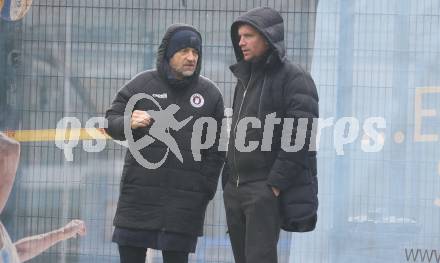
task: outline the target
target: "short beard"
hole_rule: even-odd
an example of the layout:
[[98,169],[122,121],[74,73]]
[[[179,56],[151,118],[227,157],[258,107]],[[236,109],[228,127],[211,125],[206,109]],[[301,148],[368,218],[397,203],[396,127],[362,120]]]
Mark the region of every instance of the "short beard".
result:
[[182,70],[177,70],[170,65],[170,68],[172,72],[173,72],[177,79],[182,79],[186,77],[191,77],[194,73],[196,69],[192,70],[188,70],[180,71]]
[[182,70],[181,75],[185,77],[189,77],[193,75],[195,71],[196,70],[191,70],[193,71],[183,71]]

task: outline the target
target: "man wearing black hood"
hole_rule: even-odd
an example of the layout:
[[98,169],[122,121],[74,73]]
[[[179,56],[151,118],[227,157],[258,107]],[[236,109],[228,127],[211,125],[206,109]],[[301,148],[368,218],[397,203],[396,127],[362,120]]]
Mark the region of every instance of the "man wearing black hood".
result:
[[[227,221],[235,262],[240,263],[277,263],[277,245],[280,228],[290,231],[302,232],[312,230],[316,224],[317,192],[316,167],[316,152],[308,149],[312,141],[311,131],[313,127],[313,118],[318,118],[318,97],[316,88],[311,76],[297,65],[290,62],[285,55],[283,19],[278,12],[270,8],[265,7],[251,10],[236,19],[231,27],[231,37],[237,61],[230,69],[238,80],[234,94],[232,124],[227,159],[222,178]],[[308,121],[304,134],[304,147],[297,151],[288,151],[290,145],[301,132],[298,119],[304,119]],[[288,128],[292,133],[289,141],[282,140],[284,125],[287,119],[294,120]]]
[[[224,109],[222,96],[216,86],[208,79],[200,75],[202,52],[202,42],[200,33],[192,26],[181,24],[176,24],[169,27],[158,50],[156,69],[142,72],[137,75],[120,89],[106,114],[108,122],[107,133],[116,140],[125,140],[124,121],[129,121],[134,141],[149,135],[153,142],[139,151],[142,157],[152,163],[157,163],[161,160],[166,159],[157,169],[142,166],[134,156],[132,147],[127,151],[121,180],[120,195],[114,221],[115,229],[112,240],[118,244],[121,263],[145,263],[147,248],[162,250],[163,260],[167,263],[188,262],[188,253],[195,251],[198,236],[202,236],[205,212],[208,203],[214,196],[217,186],[218,179],[224,160],[224,153],[218,151],[218,140]],[[213,146],[201,152],[201,161],[196,161],[192,155],[191,140],[194,122],[201,117],[215,118],[217,125],[217,136]],[[137,102],[130,116],[123,116],[128,100],[138,94],[144,94],[148,99],[142,99]],[[175,120],[155,120],[151,112],[171,112]],[[161,126],[154,128],[155,122],[163,124],[169,122],[169,128],[160,135]],[[173,138],[176,143],[170,146],[159,138]],[[180,152],[173,151],[172,146],[178,145]]]

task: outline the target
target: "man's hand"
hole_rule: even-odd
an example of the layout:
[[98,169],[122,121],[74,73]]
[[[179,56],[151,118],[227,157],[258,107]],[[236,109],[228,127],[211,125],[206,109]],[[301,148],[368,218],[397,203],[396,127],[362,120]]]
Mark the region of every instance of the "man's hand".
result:
[[86,233],[86,229],[85,224],[82,220],[78,220],[77,219],[73,220],[67,224],[62,228],[59,230],[63,233],[63,237],[62,240],[71,239],[69,238],[76,237],[77,235],[84,236]]
[[276,197],[278,197],[280,193],[280,190],[277,188],[272,186],[272,188],[271,186],[272,191]]
[[145,111],[136,110],[132,113],[131,120],[131,127],[132,129],[136,129],[142,127],[146,127],[150,125],[153,121],[152,117]]

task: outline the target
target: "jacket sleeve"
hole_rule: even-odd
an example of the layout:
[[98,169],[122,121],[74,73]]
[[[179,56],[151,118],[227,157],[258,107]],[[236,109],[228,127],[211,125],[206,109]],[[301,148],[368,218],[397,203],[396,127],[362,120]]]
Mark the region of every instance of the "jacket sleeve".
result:
[[[268,177],[268,185],[273,186],[283,191],[296,184],[301,184],[308,183],[311,178],[305,178],[308,174],[303,171],[309,167],[309,154],[315,154],[314,150],[308,150],[312,140],[316,140],[316,136],[312,136],[312,132],[316,132],[316,128],[312,130],[315,125],[319,116],[318,101],[318,97],[315,85],[310,75],[305,72],[300,72],[284,84],[283,99],[284,97],[284,110],[283,123],[288,118],[293,118],[292,135],[289,142],[281,140],[281,146],[293,145],[297,136],[305,137],[303,147],[297,151],[286,151],[286,147],[281,147],[277,155]],[[307,120],[307,125],[298,125],[300,118],[303,121]]]
[[127,118],[131,118],[131,116],[124,116],[125,109],[130,98],[133,94],[134,87],[140,86],[144,82],[144,78],[140,75],[138,75],[129,81],[122,87],[118,91],[115,98],[111,104],[110,108],[106,112],[105,117],[108,121],[108,127],[105,129],[108,135],[117,140],[126,140],[124,132],[124,120]]
[[211,200],[214,196],[216,191],[219,178],[222,169],[225,161],[225,151],[219,151],[219,143],[222,126],[222,121],[224,114],[224,106],[223,99],[220,94],[216,104],[216,108],[215,112],[214,117],[216,121],[217,125],[216,137],[214,145],[208,149],[203,151],[202,154],[201,172],[206,178],[207,186],[209,190],[209,197]]

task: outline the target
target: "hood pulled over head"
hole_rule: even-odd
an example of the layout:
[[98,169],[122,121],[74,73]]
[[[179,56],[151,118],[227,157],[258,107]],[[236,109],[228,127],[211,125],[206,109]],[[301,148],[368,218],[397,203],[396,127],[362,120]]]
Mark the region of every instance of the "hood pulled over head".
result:
[[258,7],[250,10],[236,19],[231,26],[231,38],[237,62],[243,60],[243,55],[239,43],[238,29],[240,25],[247,24],[256,29],[267,41],[272,51],[281,62],[285,57],[284,32],[284,24],[283,19],[279,12],[269,7]]

